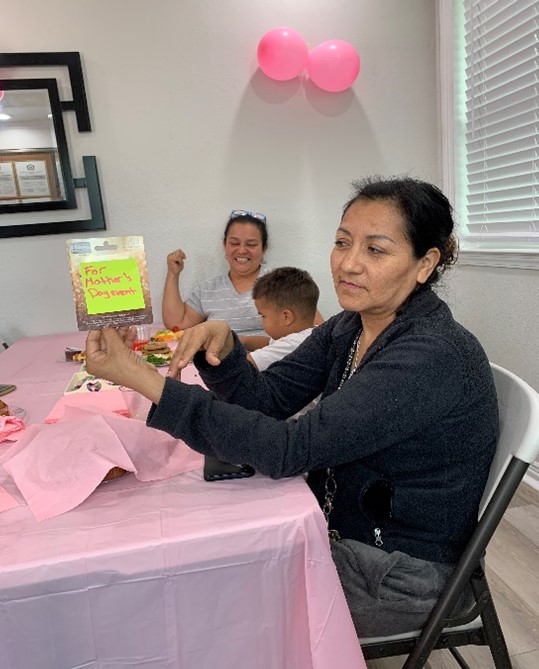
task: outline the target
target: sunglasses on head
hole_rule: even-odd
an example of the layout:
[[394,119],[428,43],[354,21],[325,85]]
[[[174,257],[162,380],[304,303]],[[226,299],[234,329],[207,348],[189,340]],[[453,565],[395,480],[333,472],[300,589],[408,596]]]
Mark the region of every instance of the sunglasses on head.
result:
[[266,222],[266,216],[260,213],[243,210],[232,210],[228,220],[232,220],[238,218],[247,217],[251,217],[259,220],[264,223]]

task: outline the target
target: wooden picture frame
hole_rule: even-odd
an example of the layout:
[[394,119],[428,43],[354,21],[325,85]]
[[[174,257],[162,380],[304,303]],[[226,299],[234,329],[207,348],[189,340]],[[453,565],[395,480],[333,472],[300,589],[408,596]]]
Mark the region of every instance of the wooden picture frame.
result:
[[0,202],[12,202],[21,203],[25,202],[66,200],[58,173],[57,164],[59,159],[58,152],[54,147],[49,149],[30,149],[25,151],[15,150],[0,150]]

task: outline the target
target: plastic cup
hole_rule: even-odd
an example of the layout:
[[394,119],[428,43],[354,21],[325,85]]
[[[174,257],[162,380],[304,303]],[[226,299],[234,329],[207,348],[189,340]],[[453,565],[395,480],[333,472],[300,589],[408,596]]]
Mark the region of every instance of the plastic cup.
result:
[[125,404],[130,417],[136,419],[146,421],[148,413],[151,407],[151,401],[136,391],[123,385],[120,389]]
[[141,325],[136,327],[136,337],[133,343],[133,349],[137,350],[149,341],[151,336],[151,325]]
[[141,325],[136,327],[137,336],[137,340],[149,340],[151,335],[151,326],[149,325]]
[[140,347],[149,342],[152,335],[151,325],[137,325],[137,333],[135,339],[133,343],[133,350],[136,351],[140,350]]

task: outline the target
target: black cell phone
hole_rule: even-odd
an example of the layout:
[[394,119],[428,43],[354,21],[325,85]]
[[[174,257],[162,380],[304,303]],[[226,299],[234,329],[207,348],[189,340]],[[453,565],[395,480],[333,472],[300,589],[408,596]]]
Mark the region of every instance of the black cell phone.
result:
[[255,475],[255,471],[250,465],[236,465],[222,461],[212,456],[205,455],[203,475],[206,481],[215,481],[249,477]]
[[0,396],[4,395],[16,390],[16,386],[12,384],[0,384]]

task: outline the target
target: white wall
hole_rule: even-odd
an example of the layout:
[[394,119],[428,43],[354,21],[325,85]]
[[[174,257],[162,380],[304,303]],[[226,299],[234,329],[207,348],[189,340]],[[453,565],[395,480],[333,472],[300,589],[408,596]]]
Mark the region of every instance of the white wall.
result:
[[[392,174],[405,172],[440,183],[437,96],[435,3],[429,0],[222,0],[211,2],[196,0],[94,0],[87,2],[64,0],[0,0],[2,51],[81,51],[94,132],[77,134],[73,114],[66,114],[75,175],[81,176],[81,154],[96,154],[101,178],[108,229],[103,235],[144,234],[155,318],[158,322],[166,253],[179,244],[189,253],[183,282],[187,291],[192,282],[226,267],[219,241],[228,212],[233,208],[248,208],[268,214],[271,246],[268,258],[271,265],[296,264],[310,270],[322,289],[321,309],[326,317],[338,310],[329,274],[328,257],[335,228],[352,179],[372,173]],[[539,329],[538,272],[464,267],[452,270],[445,289],[458,320],[478,335],[492,359],[512,369],[539,389],[539,359],[535,348]],[[22,336],[77,329],[64,242],[74,234],[0,240],[0,336],[11,342]],[[276,83],[257,71],[256,48],[265,31],[284,24],[299,30],[311,47],[330,37],[350,40],[358,49],[362,62],[361,74],[351,90],[334,96],[299,82]],[[11,223],[25,222],[32,215],[16,214]]]
[[539,271],[501,268],[463,266],[454,268],[450,275],[448,286],[450,293],[448,301],[452,308],[455,318],[476,335],[484,347],[490,360],[513,371],[539,391],[539,356],[536,351],[539,338]]
[[56,143],[54,135],[51,131],[50,123],[30,124],[21,123],[17,125],[4,122],[0,134],[0,149],[33,148],[47,148],[56,147]]
[[[539,324],[539,272],[534,270],[523,270],[500,268],[463,266],[454,268],[450,274],[444,292],[456,319],[476,335],[483,345],[490,360],[509,369],[525,380],[533,387],[539,390],[539,358],[537,351]],[[525,480],[539,491],[539,460],[529,468]]]
[[[439,182],[437,139],[435,11],[433,0],[271,0],[181,0],[95,0],[77,3],[70,0],[0,0],[2,51],[77,51],[81,52],[94,132],[77,134],[73,114],[66,114],[75,177],[81,175],[81,154],[97,155],[108,228],[101,236],[144,234],[155,318],[159,322],[166,253],[181,244],[189,256],[183,286],[226,267],[221,248],[221,234],[230,209],[245,208],[268,214],[271,248],[267,259],[272,266],[291,264],[308,268],[321,287],[321,310],[326,317],[338,311],[330,279],[328,258],[334,233],[352,179],[374,173],[408,173]],[[12,343],[21,336],[77,329],[64,241],[76,234],[0,239],[0,335]],[[353,89],[335,96],[299,82],[276,83],[257,71],[256,48],[264,32],[284,24],[297,29],[311,47],[331,37],[348,40],[358,48],[363,68]],[[11,223],[25,222],[32,215],[16,214]]]

